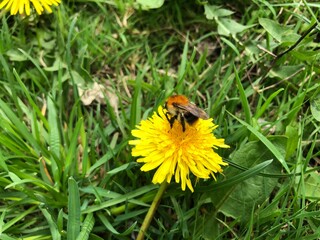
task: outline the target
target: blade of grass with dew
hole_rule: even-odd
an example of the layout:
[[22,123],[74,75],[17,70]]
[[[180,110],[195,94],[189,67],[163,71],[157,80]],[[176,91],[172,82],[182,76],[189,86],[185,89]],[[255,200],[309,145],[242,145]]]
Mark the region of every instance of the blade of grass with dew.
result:
[[[60,149],[61,141],[60,137],[59,130],[58,118],[56,108],[52,99],[52,98],[48,96],[47,98],[48,112],[48,120],[50,128],[49,132],[50,150],[57,158],[60,158]],[[58,170],[57,165],[54,169],[53,167],[52,170],[53,172]]]
[[88,240],[91,232],[94,226],[95,220],[95,219],[92,213],[89,213],[86,217],[82,225],[80,234],[78,236],[76,240]]
[[50,128],[49,129],[49,137],[50,151],[53,155],[55,155],[50,158],[51,162],[51,168],[55,184],[59,185],[60,187],[61,181],[61,169],[58,167],[63,164],[61,163],[55,162],[60,160],[60,151],[61,141],[60,137],[59,130],[58,118],[56,108],[51,97],[47,96],[48,112],[48,120]]
[[80,217],[81,213],[80,204],[80,196],[78,186],[76,182],[72,176],[68,180],[68,212],[67,233],[67,240],[75,240],[79,234],[80,232]]
[[288,166],[284,159],[284,158],[277,148],[263,135],[250,125],[244,121],[238,118],[234,115],[232,113],[228,112],[229,114],[243,125],[251,132],[262,142],[263,142],[268,149],[273,153],[276,158],[282,165],[289,174],[290,172],[289,168]]

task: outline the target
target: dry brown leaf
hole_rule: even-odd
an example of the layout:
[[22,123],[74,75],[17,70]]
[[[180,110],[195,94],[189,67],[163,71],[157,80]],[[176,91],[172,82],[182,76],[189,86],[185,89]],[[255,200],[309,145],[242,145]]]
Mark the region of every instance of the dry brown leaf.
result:
[[83,89],[82,87],[78,86],[78,90],[82,103],[87,106],[92,104],[93,100],[101,104],[105,105],[106,103],[105,97],[106,98],[107,98],[111,106],[114,110],[117,115],[118,113],[118,97],[110,88],[106,87],[102,84],[99,84],[95,82],[90,89]]

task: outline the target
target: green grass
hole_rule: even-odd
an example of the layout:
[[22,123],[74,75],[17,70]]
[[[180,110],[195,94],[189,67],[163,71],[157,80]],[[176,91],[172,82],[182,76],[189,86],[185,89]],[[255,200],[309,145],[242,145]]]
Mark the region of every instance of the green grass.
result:
[[[0,13],[0,239],[130,239],[135,238],[159,186],[151,183],[154,172],[140,172],[140,166],[131,155],[131,131],[141,119],[145,119],[173,93],[183,93],[207,111],[219,127],[214,134],[225,139],[230,149],[217,151],[230,164],[216,180],[198,180],[193,193],[181,190],[179,184],[172,182],[165,193],[146,234],[146,239],[320,239],[320,178],[319,174],[320,140],[320,86],[319,43],[320,25],[313,27],[319,17],[320,4],[304,1],[300,4],[284,1],[255,1],[215,2],[219,7],[194,1],[165,1],[162,7],[147,11],[136,8],[133,1],[96,1],[64,2],[49,15],[23,17]],[[91,89],[96,82],[108,88],[101,103],[94,101],[86,106],[82,103],[78,88]],[[281,56],[292,45],[292,50]]]

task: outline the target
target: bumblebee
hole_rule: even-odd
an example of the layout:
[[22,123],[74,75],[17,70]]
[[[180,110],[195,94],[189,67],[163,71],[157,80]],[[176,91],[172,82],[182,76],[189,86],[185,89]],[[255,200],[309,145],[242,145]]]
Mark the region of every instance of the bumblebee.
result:
[[183,132],[186,130],[186,123],[190,124],[188,125],[193,125],[199,118],[204,119],[208,119],[209,117],[205,111],[198,107],[193,103],[189,101],[189,100],[186,96],[182,95],[173,95],[167,99],[166,104],[165,102],[165,107],[167,111],[165,115],[170,124],[171,128],[176,120],[180,122],[181,123]]

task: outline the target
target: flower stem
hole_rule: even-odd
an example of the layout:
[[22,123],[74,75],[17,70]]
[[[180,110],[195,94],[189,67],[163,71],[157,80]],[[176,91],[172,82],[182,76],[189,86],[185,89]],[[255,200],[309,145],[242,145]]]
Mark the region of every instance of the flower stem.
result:
[[154,198],[152,203],[147,213],[140,229],[137,237],[136,240],[142,240],[144,239],[144,235],[146,232],[156,211],[159,204],[161,200],[161,198],[166,189],[168,185],[168,184],[165,180],[161,185],[155,197]]

